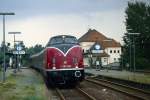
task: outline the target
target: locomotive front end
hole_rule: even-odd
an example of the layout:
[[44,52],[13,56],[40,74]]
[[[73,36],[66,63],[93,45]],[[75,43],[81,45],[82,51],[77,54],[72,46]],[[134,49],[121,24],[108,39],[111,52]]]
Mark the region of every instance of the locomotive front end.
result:
[[53,82],[57,84],[71,84],[75,83],[75,84],[83,80],[84,78],[84,70],[83,59],[82,50],[77,41],[75,37],[71,36],[66,36],[66,35],[64,36],[60,36],[54,37],[50,40],[49,45],[48,47],[47,45],[47,66],[46,70],[48,78],[51,82]]

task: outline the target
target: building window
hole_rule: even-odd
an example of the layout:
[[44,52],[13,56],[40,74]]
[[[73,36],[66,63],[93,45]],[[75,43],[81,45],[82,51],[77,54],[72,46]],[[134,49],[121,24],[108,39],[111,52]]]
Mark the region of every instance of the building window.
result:
[[119,53],[120,53],[119,49],[118,52]]
[[114,50],[114,53],[116,53],[116,50]]
[[110,50],[110,53],[112,53],[112,50]]
[[116,61],[116,58],[114,58],[114,61]]

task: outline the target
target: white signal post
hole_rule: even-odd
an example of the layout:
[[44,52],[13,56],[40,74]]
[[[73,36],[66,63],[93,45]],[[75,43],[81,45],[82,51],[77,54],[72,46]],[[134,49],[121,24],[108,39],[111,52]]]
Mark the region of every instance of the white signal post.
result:
[[5,16],[8,15],[15,15],[15,13],[7,12],[0,12],[0,15],[4,16],[3,17],[3,44],[4,48],[3,53],[4,57],[3,61],[4,59],[3,64],[3,82],[5,82],[5,73],[6,67],[5,54],[6,50],[5,52]]

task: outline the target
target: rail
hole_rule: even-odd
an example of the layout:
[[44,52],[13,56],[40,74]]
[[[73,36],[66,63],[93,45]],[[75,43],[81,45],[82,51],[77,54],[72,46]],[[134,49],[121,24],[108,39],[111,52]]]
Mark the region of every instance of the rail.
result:
[[144,100],[149,100],[149,97],[145,96],[147,97],[144,97],[140,95],[134,94],[132,91],[132,93],[129,91],[123,90],[121,87],[121,89],[117,87],[113,86],[112,85],[107,83],[103,81],[104,82],[97,81],[99,80],[89,79],[85,79],[86,81],[91,82],[95,84],[100,85],[113,90],[116,91],[120,92],[126,95],[133,97],[137,99]]

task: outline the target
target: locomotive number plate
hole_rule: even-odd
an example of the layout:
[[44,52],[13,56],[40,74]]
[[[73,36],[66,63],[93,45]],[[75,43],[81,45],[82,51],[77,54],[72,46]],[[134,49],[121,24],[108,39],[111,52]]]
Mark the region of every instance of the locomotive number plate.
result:
[[66,68],[70,68],[72,66],[70,65],[65,65],[62,67]]

